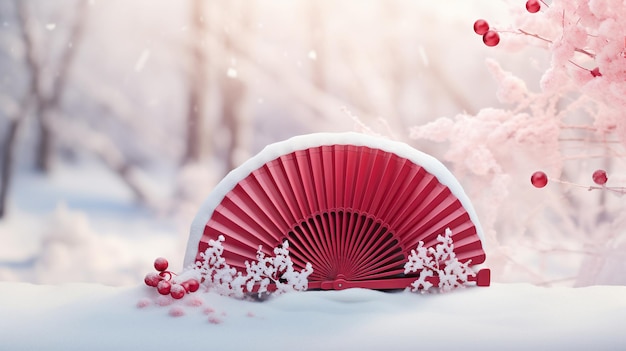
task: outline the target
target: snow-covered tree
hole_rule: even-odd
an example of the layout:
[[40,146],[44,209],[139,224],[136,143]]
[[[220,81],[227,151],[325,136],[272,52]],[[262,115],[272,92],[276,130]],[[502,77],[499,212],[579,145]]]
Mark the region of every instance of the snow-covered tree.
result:
[[[602,261],[608,253],[623,250],[625,240],[621,226],[625,218],[624,203],[610,193],[624,194],[623,183],[626,179],[618,175],[625,169],[626,121],[626,25],[623,20],[626,10],[622,1],[555,0],[551,2],[528,0],[525,10],[521,3],[515,2],[516,22],[489,26],[493,19],[476,21],[473,29],[482,36],[485,44],[513,52],[523,48],[542,48],[549,58],[545,66],[535,65],[541,74],[539,81],[528,82],[504,68],[506,60],[487,59],[486,65],[500,87],[494,92],[503,106],[485,108],[474,114],[463,113],[451,118],[445,117],[411,129],[411,138],[449,143],[444,157],[473,192],[488,238],[488,243],[499,266],[497,280],[519,273],[540,284],[565,278],[578,284],[615,283],[616,275],[606,274],[600,279],[599,271],[612,269],[602,263],[593,265],[579,256]],[[558,264],[557,254],[569,261],[574,256],[581,264],[579,273],[551,276],[544,275],[541,268],[521,258],[539,254],[544,266]],[[552,189],[533,189],[528,180],[536,169],[545,172],[553,185]],[[609,174],[609,183],[592,175],[599,168],[599,174]],[[595,193],[581,192],[577,187],[601,190]],[[517,54],[530,55],[533,51],[527,50]],[[567,273],[567,267],[557,269]]]

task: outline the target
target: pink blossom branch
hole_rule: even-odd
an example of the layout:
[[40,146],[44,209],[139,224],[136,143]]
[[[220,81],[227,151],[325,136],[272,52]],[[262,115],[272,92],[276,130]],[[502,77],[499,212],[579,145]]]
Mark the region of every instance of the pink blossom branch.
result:
[[[545,42],[552,44],[554,42],[551,40],[543,37],[537,34],[531,33],[526,31],[522,29],[518,29],[519,33],[536,38]],[[584,54],[591,58],[595,58],[595,54],[592,53],[586,50],[579,48],[578,48],[573,49],[577,52]]]
[[551,182],[559,183],[565,185],[586,189],[589,191],[596,190],[604,190],[609,191],[615,193],[619,195],[623,195],[626,194],[626,187],[616,187],[598,186],[590,185],[592,186],[587,186],[578,184],[557,179],[549,178]]

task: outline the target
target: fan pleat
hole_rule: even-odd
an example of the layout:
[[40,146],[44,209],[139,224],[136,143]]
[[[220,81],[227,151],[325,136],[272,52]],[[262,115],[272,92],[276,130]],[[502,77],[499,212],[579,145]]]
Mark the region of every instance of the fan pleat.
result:
[[397,180],[398,166],[397,160],[392,157],[392,154],[377,150],[377,157],[374,169],[379,170],[383,170],[376,173],[375,177],[371,177],[367,188],[371,194],[369,200],[368,212],[377,214],[381,212],[381,209],[384,204],[386,197],[390,196],[393,189],[392,184]]
[[277,240],[271,236],[269,229],[262,217],[254,216],[252,211],[246,211],[239,207],[232,206],[226,207],[222,206],[215,213],[209,224],[211,227],[220,232],[225,234],[234,233],[247,233],[253,237],[257,237],[268,243],[274,244]]
[[223,255],[231,266],[244,271],[246,261],[256,260],[256,251],[262,244],[264,253],[271,255],[273,248],[288,239],[293,265],[300,270],[310,263],[315,267],[309,281],[326,281],[341,278],[354,281],[403,277],[403,267],[408,253],[422,240],[427,247],[438,244],[437,236],[443,234],[447,228],[452,230],[456,256],[463,262],[482,263],[486,258],[474,224],[458,199],[433,175],[420,166],[393,153],[374,148],[351,145],[326,145],[296,151],[281,156],[253,171],[224,196],[208,221],[198,247],[198,255],[208,247],[208,241],[222,235],[226,237]]
[[293,194],[297,203],[296,209],[298,214],[295,218],[306,218],[310,212],[307,212],[306,207],[307,209],[306,199],[303,199],[303,194],[305,193],[305,189],[300,177],[298,168],[295,165],[295,154],[290,154],[280,157],[280,162],[287,177],[287,184],[284,185],[290,188],[286,190]]
[[437,244],[437,237],[444,234],[446,229],[450,229],[454,234],[457,230],[457,226],[467,219],[462,212],[457,209],[455,212],[451,212],[450,215],[437,222],[423,223],[419,223],[419,226],[413,228],[415,233],[421,233],[410,237],[411,240],[406,242],[406,245],[409,245],[409,248],[414,248],[419,241],[423,241],[426,246],[435,245]]
[[346,169],[347,165],[345,161],[345,146],[341,145],[334,146],[329,152],[332,156],[332,169],[331,174],[332,174],[330,179],[334,179],[334,183],[335,191],[332,195],[334,200],[332,208],[339,208],[343,207],[344,201],[343,199],[346,186]]
[[[268,203],[259,200],[251,191],[249,184],[240,184],[240,186],[236,187],[224,200],[221,206],[218,206],[215,212],[221,214],[232,221],[240,221],[256,228],[252,233],[268,238],[272,238],[274,242],[279,240],[280,227],[276,223],[268,214],[269,212],[262,211],[261,205]],[[227,211],[233,213],[229,218]]]
[[269,177],[273,182],[276,190],[275,197],[275,201],[283,205],[283,212],[281,212],[286,223],[290,223],[291,226],[300,218],[302,218],[302,214],[298,205],[298,201],[294,194],[293,189],[290,185],[282,161],[282,157],[267,164],[267,166]]
[[420,168],[418,173],[410,184],[410,188],[406,189],[407,195],[397,213],[390,222],[390,226],[396,229],[399,233],[404,232],[401,228],[406,227],[407,222],[417,218],[418,219],[429,213],[424,213],[423,209],[428,207],[435,196],[437,181],[434,177]]
[[328,209],[328,204],[326,196],[326,189],[328,182],[325,181],[324,174],[325,176],[322,154],[322,149],[318,147],[309,149],[309,156],[311,164],[312,177],[315,185],[315,189],[316,197],[317,201],[316,212]]
[[368,195],[375,191],[375,189],[367,187],[372,174],[379,171],[373,168],[373,163],[375,156],[371,149],[362,146],[359,150],[357,176],[355,184],[354,199],[351,204],[351,208],[357,208],[363,211],[367,212],[368,208],[368,205],[365,201]]
[[345,166],[343,195],[339,204],[341,208],[351,207],[351,202],[353,199],[354,188],[353,188],[356,181],[357,173],[357,159],[354,155],[358,149],[353,146],[347,146],[344,154],[344,158]]
[[430,180],[432,180],[422,168],[417,168],[411,171],[409,182],[404,189],[398,198],[398,201],[394,204],[392,209],[386,218],[391,228],[398,228],[409,218],[415,215],[417,209],[409,207],[413,204],[420,204],[425,194],[435,186]]
[[295,151],[296,168],[298,172],[298,179],[295,181],[301,182],[304,188],[304,192],[295,195],[303,198],[303,202],[305,205],[304,212],[309,215],[316,212],[315,185],[311,177],[310,162],[306,150]]
[[336,173],[333,148],[330,146],[322,146],[321,148],[323,175],[323,182],[325,186],[325,191],[326,209],[332,209],[337,207],[336,196],[336,181],[327,181],[331,179],[335,179]]
[[397,173],[396,177],[392,183],[386,185],[387,189],[379,189],[378,192],[381,193],[384,198],[381,208],[377,211],[379,218],[385,218],[389,223],[389,219],[394,218],[397,211],[401,208],[404,203],[404,201],[409,195],[406,189],[413,189],[410,185],[413,181],[416,181],[416,177],[418,174],[418,169],[415,167],[411,167],[412,164],[406,159],[399,159],[399,165],[400,169]]
[[[251,177],[259,188],[265,191],[267,197],[270,202],[274,211],[268,211],[274,213],[274,219],[278,226],[281,233],[287,229],[296,221],[291,212],[288,205],[288,200],[283,197],[276,181],[272,176],[268,164],[266,164],[257,172],[252,172]],[[272,215],[270,212],[270,218]]]

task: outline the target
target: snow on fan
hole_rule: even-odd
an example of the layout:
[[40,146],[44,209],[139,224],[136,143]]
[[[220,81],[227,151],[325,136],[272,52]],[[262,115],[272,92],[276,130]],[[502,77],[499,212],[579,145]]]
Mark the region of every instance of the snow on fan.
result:
[[[322,133],[301,136],[271,145],[226,176],[207,198],[193,222],[184,263],[189,267],[200,261],[210,242],[223,236],[223,256],[227,264],[240,272],[246,272],[246,263],[257,260],[258,250],[270,256],[273,249],[288,241],[294,268],[304,270],[310,262],[314,270],[308,277],[308,289],[342,289],[354,287],[377,289],[397,289],[409,287],[418,277],[419,272],[405,272],[405,265],[413,249],[422,241],[425,248],[436,246],[442,233],[450,233],[456,259],[461,263],[475,265],[483,263],[486,257],[481,242],[482,232],[471,203],[454,176],[437,160],[402,143],[355,133]],[[489,286],[489,269],[483,269],[467,278],[480,286]],[[431,277],[429,281],[437,287],[440,277]]]

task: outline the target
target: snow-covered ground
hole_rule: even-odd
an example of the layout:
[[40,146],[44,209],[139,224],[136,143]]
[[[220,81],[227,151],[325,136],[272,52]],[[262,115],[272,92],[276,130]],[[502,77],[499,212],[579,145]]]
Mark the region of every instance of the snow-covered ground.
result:
[[34,285],[23,283],[0,283],[0,350],[160,350],[204,348],[214,350],[404,350],[430,349],[435,350],[626,350],[626,287],[542,288],[524,284],[495,284],[488,288],[469,288],[445,294],[424,295],[405,292],[389,293],[360,289],[337,291],[312,291],[286,294],[261,302],[238,300],[206,293],[191,294],[167,306],[159,306],[155,290],[147,287],[111,287],[94,284]]

